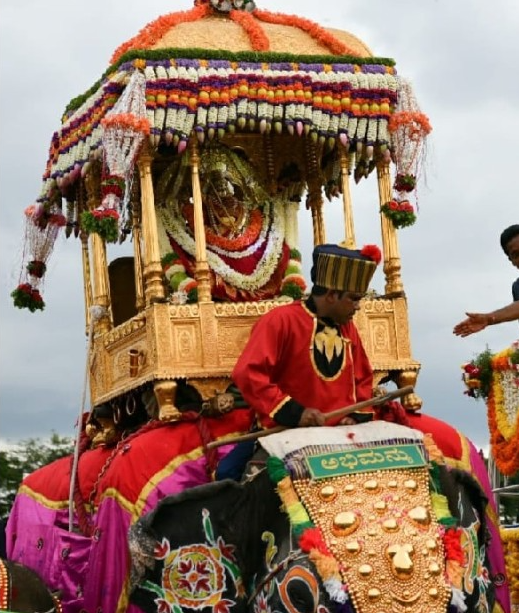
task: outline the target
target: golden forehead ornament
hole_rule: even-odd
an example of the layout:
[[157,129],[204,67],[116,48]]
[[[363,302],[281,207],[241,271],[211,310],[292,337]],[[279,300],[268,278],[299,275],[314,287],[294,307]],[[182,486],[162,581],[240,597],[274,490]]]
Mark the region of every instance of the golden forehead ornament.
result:
[[328,548],[338,562],[343,581],[347,586],[357,613],[445,613],[451,596],[451,591],[445,579],[444,549],[440,527],[433,512],[429,495],[429,473],[426,467],[409,469],[369,472],[313,480],[307,479],[293,480],[294,486],[311,519],[321,530]]

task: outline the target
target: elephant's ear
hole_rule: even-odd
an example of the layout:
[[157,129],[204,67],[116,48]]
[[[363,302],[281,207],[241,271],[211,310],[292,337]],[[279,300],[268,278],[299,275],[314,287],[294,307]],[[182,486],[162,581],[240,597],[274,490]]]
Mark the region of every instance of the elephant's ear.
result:
[[243,486],[231,480],[224,480],[192,488],[164,498],[153,510],[145,515],[130,527],[128,537],[131,560],[131,571],[130,576],[131,586],[135,587],[143,581],[148,572],[152,572],[158,561],[165,559],[173,547],[206,541],[208,525],[210,526],[209,541],[214,542],[214,532],[219,534],[224,530],[229,518],[243,494]]

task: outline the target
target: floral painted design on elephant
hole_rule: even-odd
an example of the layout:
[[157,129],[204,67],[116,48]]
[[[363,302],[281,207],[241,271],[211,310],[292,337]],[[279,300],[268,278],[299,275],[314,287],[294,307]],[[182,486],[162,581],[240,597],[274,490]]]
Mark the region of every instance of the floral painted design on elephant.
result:
[[309,562],[308,556],[299,549],[289,551],[283,559],[275,561],[279,550],[275,543],[275,535],[270,532],[264,532],[261,539],[267,543],[264,560],[266,575],[261,578],[257,577],[259,583],[249,600],[252,604],[252,613],[276,613],[283,610],[289,613],[298,613],[311,611],[317,613],[330,613],[328,608],[322,604],[323,596],[320,591],[320,584],[314,569]]
[[226,570],[234,583],[236,596],[241,597],[244,593],[240,572],[234,554],[234,546],[226,544],[221,536],[215,538],[208,509],[202,509],[202,523],[207,542],[182,546],[172,550],[169,540],[165,538],[155,546],[154,559],[163,560],[162,583],[161,587],[147,580],[145,587],[157,595],[155,601],[158,613],[182,613],[184,607],[198,610],[209,608],[214,613],[228,613],[236,603],[223,595],[227,593]]

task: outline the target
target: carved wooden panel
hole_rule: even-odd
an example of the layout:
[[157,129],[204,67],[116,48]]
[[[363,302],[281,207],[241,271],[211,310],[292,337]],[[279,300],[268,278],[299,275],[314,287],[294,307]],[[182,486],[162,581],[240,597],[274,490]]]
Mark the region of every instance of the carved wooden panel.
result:
[[[229,377],[234,366],[249,337],[251,329],[259,317],[284,302],[274,301],[245,303],[203,303],[196,305],[173,305],[158,303],[147,308],[144,313],[95,339],[90,364],[92,403],[98,404],[137,387],[148,381],[185,377],[199,379]],[[411,356],[406,299],[400,298],[380,298],[365,300],[355,318],[358,329],[374,368],[377,381],[390,373],[408,373],[411,377],[421,367]],[[130,352],[132,352],[133,368],[130,363]]]
[[[186,367],[193,366],[202,367],[202,345],[199,325],[198,322],[190,322],[182,323],[175,321],[173,324],[172,336],[173,348],[173,358],[170,364],[172,376],[176,372],[182,372]],[[165,338],[169,335],[164,334]]]
[[374,318],[369,319],[369,324],[371,345],[371,349],[370,353],[380,359],[380,358],[393,357],[395,354],[395,344],[393,340],[390,328],[392,322],[387,318]]
[[245,346],[249,338],[252,327],[258,318],[250,318],[239,320],[238,318],[228,321],[221,321],[219,327],[219,344],[220,364],[232,369]]

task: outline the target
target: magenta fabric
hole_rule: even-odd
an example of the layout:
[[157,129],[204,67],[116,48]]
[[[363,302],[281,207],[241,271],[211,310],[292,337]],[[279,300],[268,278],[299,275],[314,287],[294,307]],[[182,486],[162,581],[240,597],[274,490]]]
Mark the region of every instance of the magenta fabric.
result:
[[[499,575],[506,577],[506,570],[503,549],[499,529],[487,511],[487,524],[491,539],[488,553],[490,562],[492,569],[493,578]],[[470,455],[470,463],[474,476],[481,486],[489,500],[489,505],[494,518],[498,517],[493,494],[486,466],[477,450],[471,442],[467,440],[469,445]],[[500,584],[495,582],[496,598],[505,613],[510,613],[511,609],[509,586],[507,581]]]
[[[107,490],[101,494],[101,501],[94,519],[96,530],[92,538],[68,532],[68,508],[54,509],[46,507],[44,503],[25,494],[19,494],[16,498],[7,526],[8,557],[35,569],[50,587],[62,591],[63,613],[136,613],[140,610],[132,605],[128,606],[127,582],[130,561],[127,543],[127,533],[130,526],[139,516],[153,508],[159,500],[166,496],[208,481],[205,456],[197,459],[186,461],[172,472],[166,471],[163,477],[146,474],[147,463],[136,463],[142,472],[133,476],[136,482],[151,484],[151,492],[135,505],[125,504],[124,500],[114,494],[119,479],[127,479],[126,463],[118,458],[111,465],[112,477],[110,481],[111,490]],[[224,456],[234,446],[221,446],[218,451],[219,458]],[[135,441],[131,451],[136,455],[143,451]]]

